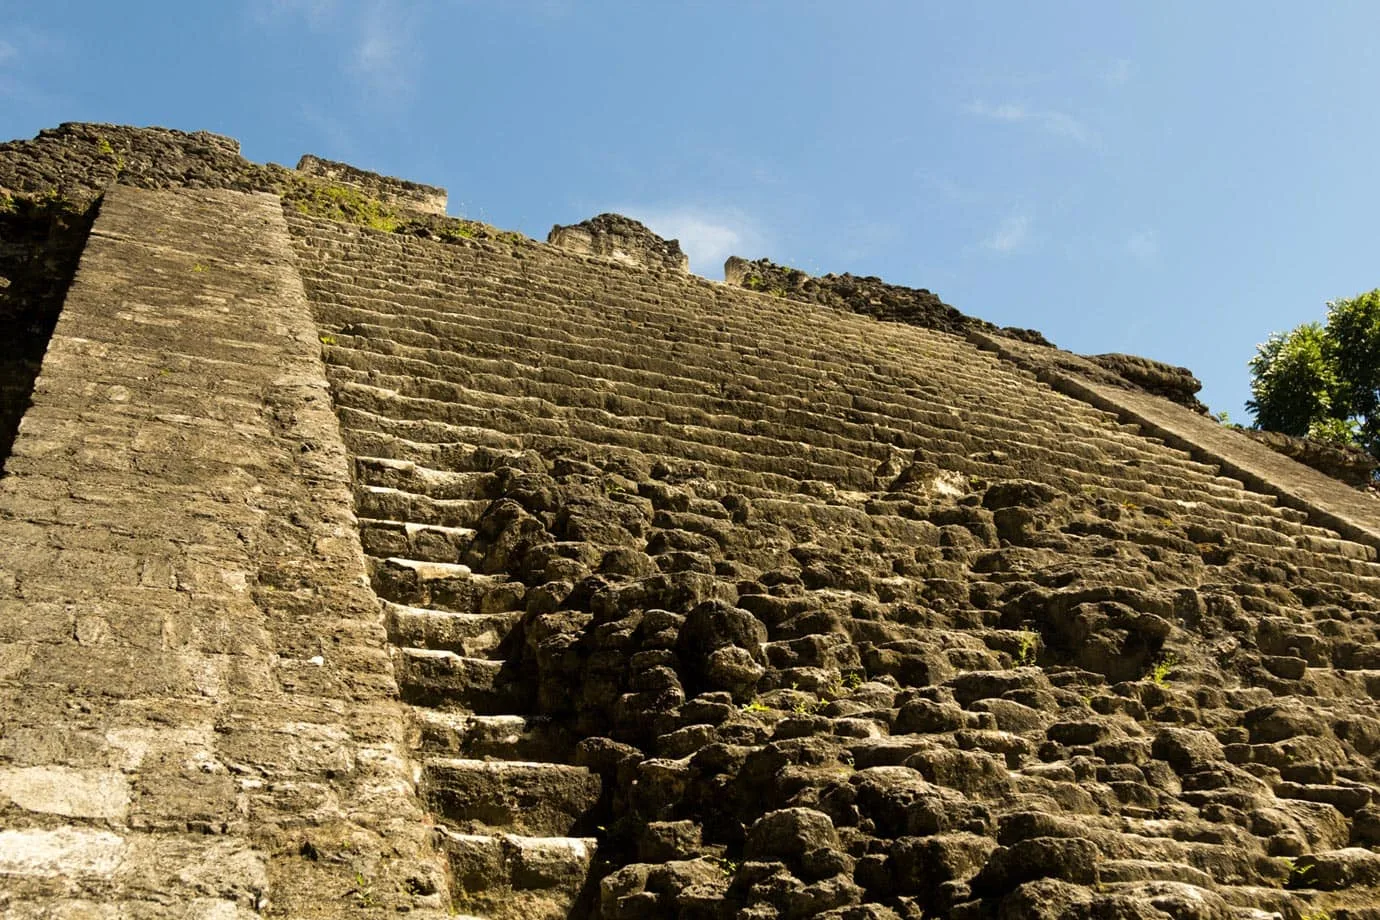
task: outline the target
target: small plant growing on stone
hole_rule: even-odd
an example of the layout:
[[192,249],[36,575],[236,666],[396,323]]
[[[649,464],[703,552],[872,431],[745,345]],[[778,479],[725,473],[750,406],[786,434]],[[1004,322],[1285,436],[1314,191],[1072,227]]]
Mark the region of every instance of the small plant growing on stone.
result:
[[362,872],[355,872],[355,887],[352,892],[359,907],[372,907],[376,905],[376,894],[372,883],[367,880]]
[[469,240],[474,238],[476,234],[472,226],[465,223],[461,223],[457,225],[445,227],[440,231],[440,235],[444,238]]
[[1039,635],[1031,631],[1021,631],[1019,635],[1017,653],[1015,657],[1015,662],[1018,667],[1025,667],[1035,663]]
[[713,856],[706,859],[716,865],[726,878],[733,878],[736,874],[740,864],[733,860],[722,857]]
[[319,336],[320,342],[325,345],[336,345],[336,340],[334,336],[329,334],[323,334]]
[[112,158],[115,162],[117,175],[123,174],[125,166],[125,162],[123,156],[115,151],[109,140],[104,137],[99,137],[97,143],[97,149],[100,154]]
[[758,698],[755,698],[741,706],[741,710],[745,712],[757,712],[762,713],[771,711],[769,707]]
[[1166,683],[1169,673],[1178,665],[1178,658],[1171,653],[1166,653],[1153,665],[1149,677],[1154,684],[1162,686]]
[[766,281],[758,275],[748,275],[743,282],[743,286],[752,290],[764,290],[767,286]]

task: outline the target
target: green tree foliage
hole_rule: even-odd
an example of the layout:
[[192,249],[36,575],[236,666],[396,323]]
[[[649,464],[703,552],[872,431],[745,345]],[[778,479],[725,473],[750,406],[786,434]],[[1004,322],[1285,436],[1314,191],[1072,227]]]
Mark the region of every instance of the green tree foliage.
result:
[[1257,428],[1337,442],[1358,444],[1380,457],[1380,288],[1353,298],[1329,302],[1327,323],[1308,322],[1289,332],[1272,334],[1250,361],[1252,397],[1246,405],[1255,415]]

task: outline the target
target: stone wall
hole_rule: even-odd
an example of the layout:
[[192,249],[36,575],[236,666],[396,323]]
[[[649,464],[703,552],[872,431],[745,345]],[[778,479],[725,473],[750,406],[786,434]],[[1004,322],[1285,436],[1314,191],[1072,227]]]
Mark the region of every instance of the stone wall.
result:
[[354,187],[366,195],[398,208],[439,215],[445,215],[448,195],[444,188],[397,179],[362,170],[344,163],[324,159],[308,154],[301,157],[296,168],[299,173]]
[[[586,222],[580,252],[434,214],[407,213],[348,185],[239,160],[231,142],[153,130],[160,151],[120,182],[227,185],[217,190],[113,188],[101,205],[0,486],[0,909],[16,917],[480,916],[494,920],[577,918],[1088,920],[1374,920],[1380,889],[1380,552],[1380,510],[1369,500],[1142,388],[1176,370],[1118,358],[1127,374],[961,315],[931,294],[846,275],[817,279],[768,263],[733,263],[727,285],[686,274],[677,248],[620,217]],[[71,195],[99,196],[106,154],[93,126],[71,126],[0,154],[0,169],[34,197],[72,161]],[[262,180],[282,197],[234,191]]]
[[1380,470],[1380,460],[1363,449],[1347,445],[1340,445],[1287,435],[1277,432],[1243,429],[1237,429],[1241,434],[1330,477],[1339,480],[1359,489],[1375,490],[1377,474]]
[[625,264],[687,272],[689,268],[688,256],[682,251],[677,240],[666,240],[658,236],[641,223],[621,215],[605,213],[577,224],[565,226],[557,225],[549,233],[547,243],[572,252],[610,258]]
[[431,858],[423,812],[413,794],[401,717],[376,603],[367,587],[348,491],[350,476],[322,373],[318,341],[289,252],[277,197],[206,191],[152,192],[116,187],[107,194],[49,347],[0,490],[0,823],[0,912],[9,917],[306,917],[426,915],[445,904],[445,870]]
[[161,128],[137,128],[107,124],[65,123],[57,128],[43,130],[33,139],[0,143],[0,191],[15,195],[54,195],[81,211],[116,181],[145,188],[227,188],[248,191],[274,191],[288,170],[251,163],[240,156],[237,140],[207,132],[185,132]]

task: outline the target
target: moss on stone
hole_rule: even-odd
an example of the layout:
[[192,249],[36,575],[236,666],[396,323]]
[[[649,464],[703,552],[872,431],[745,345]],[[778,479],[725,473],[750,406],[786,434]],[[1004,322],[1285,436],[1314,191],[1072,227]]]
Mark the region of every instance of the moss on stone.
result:
[[283,199],[298,212],[327,219],[357,224],[384,232],[396,232],[405,222],[397,211],[377,199],[369,197],[349,186],[318,182],[301,177],[290,177],[282,191]]

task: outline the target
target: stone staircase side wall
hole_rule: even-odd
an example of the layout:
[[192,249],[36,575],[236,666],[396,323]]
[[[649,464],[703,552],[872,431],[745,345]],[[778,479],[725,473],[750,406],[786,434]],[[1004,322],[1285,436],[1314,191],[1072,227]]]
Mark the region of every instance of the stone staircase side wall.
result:
[[1036,347],[971,330],[966,337],[977,346],[1036,373],[1038,379],[1060,392],[1115,414],[1125,422],[1139,425],[1143,432],[1189,453],[1202,462],[1213,463],[1254,490],[1277,496],[1280,503],[1309,514],[1314,523],[1331,529],[1347,538],[1380,549],[1380,501],[1285,456],[1205,416],[1159,397],[1107,385],[1050,368],[1030,353]]
[[368,586],[351,504],[347,459],[330,401],[320,351],[276,195],[204,190],[152,191],[115,186],[107,194],[53,336],[0,489],[0,864],[0,914],[10,916],[250,917],[262,912],[291,917],[445,916],[446,880],[429,843],[430,824],[417,800],[379,610]]

